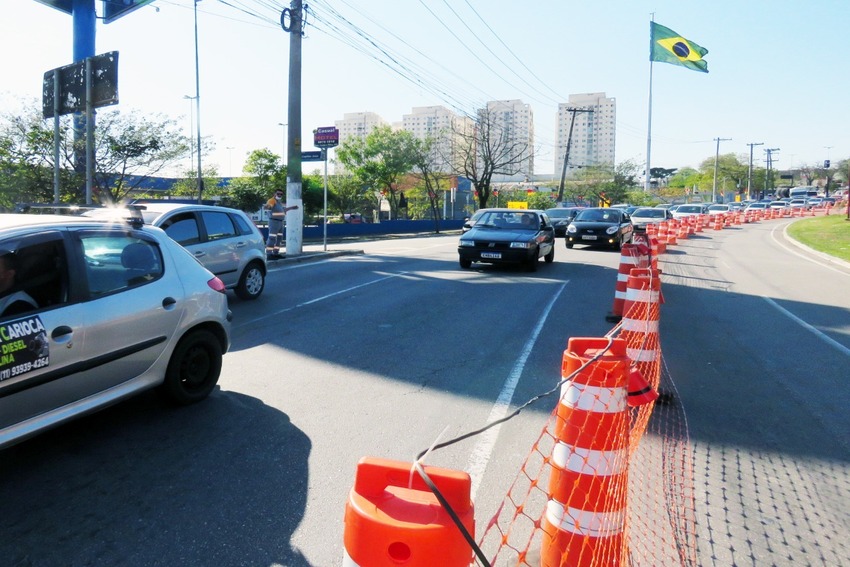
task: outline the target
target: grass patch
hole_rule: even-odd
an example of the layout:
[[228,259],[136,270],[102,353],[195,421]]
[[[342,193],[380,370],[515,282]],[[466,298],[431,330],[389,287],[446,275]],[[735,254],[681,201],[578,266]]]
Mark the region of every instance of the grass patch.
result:
[[800,220],[789,226],[788,232],[791,237],[817,251],[839,258],[850,263],[850,221],[846,220],[846,215],[832,214],[828,216],[814,217]]

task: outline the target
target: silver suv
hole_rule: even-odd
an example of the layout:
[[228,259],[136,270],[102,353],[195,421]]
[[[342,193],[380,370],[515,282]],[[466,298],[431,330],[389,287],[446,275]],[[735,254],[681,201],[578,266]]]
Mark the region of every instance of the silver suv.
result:
[[67,420],[99,409],[154,386],[176,403],[187,404],[202,400],[213,390],[219,378],[223,355],[230,346],[230,315],[223,283],[160,229],[136,223],[105,222],[87,217],[0,214],[0,447],[7,446]]

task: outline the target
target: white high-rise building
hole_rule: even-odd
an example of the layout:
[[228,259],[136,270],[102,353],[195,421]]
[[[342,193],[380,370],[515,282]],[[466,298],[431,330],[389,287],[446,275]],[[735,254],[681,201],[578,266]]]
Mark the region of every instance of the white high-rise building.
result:
[[533,112],[530,105],[524,103],[520,100],[504,100],[502,101],[488,101],[486,109],[493,122],[492,126],[502,130],[507,138],[509,145],[514,145],[517,150],[521,150],[524,158],[518,167],[518,173],[512,176],[501,176],[493,181],[529,181],[533,179],[534,171],[534,131]]
[[368,135],[372,129],[378,126],[389,125],[382,117],[373,112],[356,112],[354,113],[345,113],[343,120],[336,120],[334,124],[339,131],[339,142],[341,143],[351,137],[364,137]]
[[[568,103],[559,103],[556,128],[557,135],[554,170],[555,177],[559,178],[562,172],[571,123],[574,114],[575,121],[573,125],[567,176],[577,167],[583,166],[608,164],[613,166],[615,161],[616,105],[616,99],[606,97],[604,93],[570,94]],[[572,112],[571,109],[588,110],[593,112]]]
[[435,170],[448,173],[452,171],[451,165],[459,141],[457,133],[465,131],[463,127],[472,121],[468,117],[462,117],[442,106],[429,106],[425,107],[413,107],[411,113],[403,115],[402,129],[410,132],[418,139],[423,139],[431,138],[435,140],[433,155],[433,165]]

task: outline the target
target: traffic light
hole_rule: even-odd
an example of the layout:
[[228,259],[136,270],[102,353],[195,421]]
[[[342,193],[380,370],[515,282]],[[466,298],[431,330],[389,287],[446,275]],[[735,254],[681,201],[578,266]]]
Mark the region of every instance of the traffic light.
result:
[[828,160],[824,160],[823,165],[823,166],[825,169],[829,169],[830,167],[830,160],[826,159]]

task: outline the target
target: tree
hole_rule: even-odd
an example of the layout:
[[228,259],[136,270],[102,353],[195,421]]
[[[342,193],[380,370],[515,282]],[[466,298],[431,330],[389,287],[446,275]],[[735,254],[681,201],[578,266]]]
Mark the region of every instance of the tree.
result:
[[187,139],[181,132],[175,121],[158,115],[142,115],[136,112],[122,114],[118,111],[98,113],[95,141],[95,191],[99,196],[98,201],[103,204],[119,202],[131,192],[139,187],[147,177],[154,176],[186,155],[189,150]]
[[482,108],[477,114],[471,129],[461,125],[453,128],[453,134],[458,141],[457,152],[452,158],[453,170],[471,180],[475,188],[480,208],[485,208],[491,195],[491,183],[494,175],[512,176],[518,174],[530,155],[531,149],[527,143],[513,138],[501,125],[496,114],[487,108]]
[[[157,116],[142,116],[135,112],[124,113],[115,110],[98,113],[94,152],[93,200],[104,204],[119,201],[143,183],[147,177],[155,175],[187,155],[189,151],[189,142],[172,120]],[[9,201],[52,202],[54,161],[53,124],[41,117],[40,107],[31,101],[21,103],[21,108],[8,111],[0,116],[0,167],[4,173],[0,186],[5,196],[3,206]],[[85,195],[85,174],[74,170],[74,135],[70,117],[62,117],[60,121],[60,202],[82,203]]]
[[350,174],[339,174],[330,176],[328,181],[329,195],[329,204],[333,206],[340,215],[353,212],[361,212],[368,204],[369,199],[365,186],[356,178]]
[[413,144],[414,154],[414,166],[417,172],[415,177],[422,183],[424,189],[436,233],[440,233],[440,204],[442,193],[448,186],[451,176],[439,171],[437,157],[435,149],[437,142],[432,136],[424,139],[415,139]]
[[[741,155],[737,156],[734,154],[730,153],[717,156],[717,176],[716,180],[717,186],[722,192],[723,180],[731,181],[736,190],[747,185],[748,167],[748,156]],[[714,173],[715,169],[715,158],[711,157],[704,160],[700,165],[700,170],[702,174],[700,188],[710,194],[714,187],[715,181]]]
[[661,183],[658,184],[659,186],[665,184],[664,182],[668,180],[677,170],[677,168],[670,168],[670,169],[658,167],[650,168],[650,181],[654,179],[658,179]]
[[400,192],[397,185],[400,178],[411,171],[414,162],[415,148],[415,139],[410,131],[394,131],[388,126],[375,127],[365,138],[352,137],[342,143],[336,153],[338,161],[348,170],[353,172],[363,185],[370,186],[375,193],[375,199],[379,201],[379,195],[387,198],[390,204],[390,218],[398,218]]

